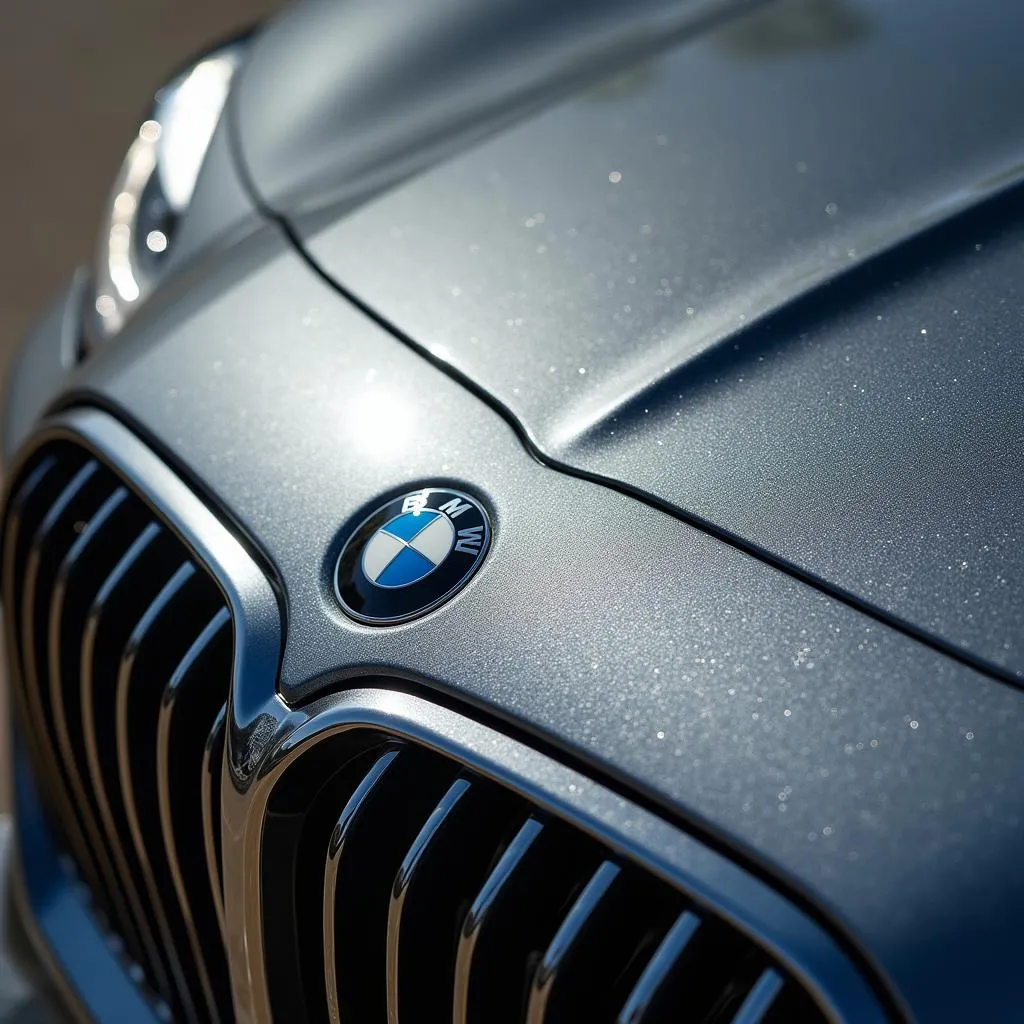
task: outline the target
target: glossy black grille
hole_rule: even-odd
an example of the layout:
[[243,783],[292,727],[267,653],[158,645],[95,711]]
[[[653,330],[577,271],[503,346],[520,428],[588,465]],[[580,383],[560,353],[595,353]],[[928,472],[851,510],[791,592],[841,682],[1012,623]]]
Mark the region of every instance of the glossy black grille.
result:
[[176,536],[113,470],[69,440],[44,445],[21,472],[10,492],[4,530],[3,595],[13,697],[21,738],[53,832],[88,896],[95,914],[132,975],[149,992],[162,1016],[184,1020],[230,1020],[231,1006],[224,945],[218,826],[222,713],[230,682],[233,637],[230,616],[219,588]]
[[268,986],[274,1019],[292,1021],[476,1022],[480,1024],[559,1022],[688,1022],[706,1024],[821,1024],[826,1018],[796,980],[759,945],[664,881],[522,795],[433,750],[366,727],[332,736],[298,757],[275,784],[267,806],[262,849],[263,926]]

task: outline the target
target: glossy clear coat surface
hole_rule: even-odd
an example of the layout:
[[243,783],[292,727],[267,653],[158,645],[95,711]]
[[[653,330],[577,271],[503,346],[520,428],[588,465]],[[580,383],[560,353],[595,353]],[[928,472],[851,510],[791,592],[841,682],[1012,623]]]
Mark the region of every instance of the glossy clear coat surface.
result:
[[779,0],[733,16],[668,51],[661,50],[357,209],[285,210],[320,268],[414,345],[488,394],[549,459],[635,489],[1000,676],[1024,678],[1019,610],[1024,602],[1024,347],[1019,265],[1024,251],[1024,208],[1017,193],[973,214],[962,212],[1014,186],[1024,175],[1024,67],[1015,50],[1024,32],[1024,8],[997,0],[888,3],[883,0]]

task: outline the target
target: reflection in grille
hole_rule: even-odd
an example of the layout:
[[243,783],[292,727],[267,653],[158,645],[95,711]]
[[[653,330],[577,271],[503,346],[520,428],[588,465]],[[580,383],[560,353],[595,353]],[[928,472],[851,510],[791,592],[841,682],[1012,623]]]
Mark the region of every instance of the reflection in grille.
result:
[[564,1022],[626,1022],[683,1021],[741,1024],[819,1024],[826,1018],[796,981],[764,949],[645,869],[526,798],[430,749],[366,728],[334,735],[299,757],[276,784],[269,800],[263,835],[262,890],[267,979],[275,1020],[345,1021]]
[[223,935],[217,829],[222,708],[228,694],[232,651],[231,620],[220,590],[178,539],[116,474],[76,444],[62,440],[45,445],[20,474],[8,503],[3,550],[3,596],[15,708],[34,776],[52,828],[89,895],[96,914],[137,981],[150,991],[161,1014],[178,1019],[227,1021],[232,1016]]

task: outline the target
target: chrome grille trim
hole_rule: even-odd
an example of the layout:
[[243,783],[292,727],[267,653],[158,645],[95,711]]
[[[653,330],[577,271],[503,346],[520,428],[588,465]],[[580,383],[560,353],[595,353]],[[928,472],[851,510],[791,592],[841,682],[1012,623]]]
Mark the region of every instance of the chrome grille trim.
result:
[[768,969],[762,975],[736,1014],[731,1024],[760,1024],[783,990],[784,980],[779,973],[772,969]]
[[[622,797],[552,759],[476,721],[412,695],[378,687],[347,691],[279,717],[273,736],[262,744],[258,770],[251,774],[241,816],[227,815],[225,863],[235,868],[225,880],[228,929],[248,937],[244,971],[234,972],[238,1018],[254,1024],[271,1016],[264,952],[264,936],[260,893],[263,824],[272,791],[287,769],[327,740],[356,730],[377,731],[398,743],[406,741],[441,754],[475,774],[499,783],[659,877],[762,948],[774,961],[783,965],[834,1020],[867,1024],[886,1020],[868,985],[827,933],[769,886],[656,815],[628,803]],[[459,1019],[459,988],[456,984],[455,1021]]]
[[332,1022],[340,1020],[340,1004],[336,964],[335,916],[338,873],[349,828],[357,819],[366,802],[397,756],[400,751],[393,749],[386,752],[377,759],[357,787],[345,805],[332,832],[325,865],[323,907],[324,971],[329,1015]]
[[571,954],[576,943],[593,916],[598,910],[601,902],[620,874],[621,868],[609,861],[604,861],[595,872],[568,912],[535,970],[531,982],[525,1024],[543,1024],[547,1016],[548,1000],[560,969],[565,961]]
[[[370,730],[443,755],[474,775],[500,784],[541,809],[604,844],[616,856],[631,859],[760,945],[797,980],[834,1019],[868,1024],[885,1019],[870,988],[840,948],[820,926],[768,886],[673,825],[549,757],[470,718],[367,679],[367,688],[323,698],[306,708],[288,709],[275,691],[281,640],[280,608],[270,582],[243,546],[187,486],[128,430],[104,412],[77,409],[49,422],[33,440],[23,460],[49,440],[66,439],[83,446],[122,475],[218,582],[231,611],[235,632],[231,695],[223,717],[214,722],[205,746],[201,780],[204,857],[214,901],[223,890],[223,927],[228,949],[234,1007],[239,1022],[261,1023],[270,1017],[260,895],[262,834],[268,800],[276,782],[293,763],[328,738],[350,731]],[[765,972],[734,1018],[735,1024],[752,1024],[785,990]],[[27,891],[46,941],[59,948],[58,920],[51,908],[34,900],[31,881]],[[471,914],[458,941],[468,984],[473,953]],[[517,842],[543,833],[545,826],[529,818],[505,852],[503,862]],[[218,795],[221,811],[222,862],[216,853],[217,835],[210,827],[217,819]],[[71,977],[89,1008],[89,979]],[[220,774],[220,791],[215,788],[221,743],[227,770]],[[486,917],[485,884],[473,906]],[[8,545],[18,502],[8,506]],[[38,828],[38,814],[25,814],[28,828]],[[27,696],[21,686],[15,686],[16,701]],[[680,951],[667,959],[666,974]]]
[[[96,754],[95,721],[77,728],[63,703],[89,690],[91,669],[90,629],[81,628],[82,653],[63,651],[63,677],[45,688],[47,705],[55,687],[76,686],[75,693],[61,693],[48,722],[41,692],[27,686],[29,668],[37,682],[44,669],[17,656],[27,629],[22,616],[13,624],[7,615],[7,646],[14,711],[31,726],[16,737],[16,806],[20,831],[38,856],[19,870],[24,900],[32,915],[30,933],[49,947],[40,951],[46,963],[59,965],[61,987],[71,986],[85,1013],[100,1015],[111,997],[132,1008],[132,1019],[158,1019],[168,1007],[140,1001],[135,989],[143,975],[131,962],[161,963],[161,951],[137,906],[147,894],[131,886],[124,849],[110,842],[100,825],[103,785],[86,802],[95,774],[86,757],[89,734]],[[39,523],[60,496],[42,486],[59,461],[41,448],[66,441],[80,450],[76,491],[87,486],[95,470],[82,474],[82,466],[104,465],[104,476],[127,481],[137,507],[147,506],[154,520],[145,541],[173,534],[195,561],[205,567],[231,612],[234,645],[230,660],[231,687],[241,693],[241,677],[261,695],[257,703],[278,702],[274,694],[281,641],[280,607],[270,582],[240,542],[187,486],[127,428],[105,412],[81,407],[46,419],[8,467],[4,548],[4,603],[15,608],[13,581],[25,579],[24,553],[30,539],[21,522]],[[211,862],[221,846],[220,828],[211,834],[221,800],[225,710],[198,746],[203,770],[194,783],[203,793],[199,869],[209,877],[217,919],[213,931],[229,936],[220,903],[220,864]],[[52,550],[61,586],[75,575],[74,560],[89,547],[84,535],[102,530],[98,507],[113,515],[113,494],[105,494],[74,527],[81,536]],[[61,622],[63,595],[50,597],[55,580],[48,577],[46,610],[29,603],[34,636],[46,625],[45,658],[54,652],[52,631]],[[52,825],[66,838],[93,897],[92,918],[78,886],[60,863]],[[90,946],[89,956],[66,958],[60,950],[70,927]],[[74,744],[80,748],[81,776],[61,779],[61,764],[74,764]],[[90,601],[88,616],[93,639],[103,608]],[[180,995],[161,978],[160,993]],[[126,840],[134,856],[139,843]],[[43,755],[60,751],[61,761]],[[84,939],[82,933],[95,932],[95,939]],[[100,581],[117,574],[103,571]],[[72,481],[60,480],[62,492]],[[122,726],[122,740],[131,733]],[[145,809],[156,808],[156,798]]]
[[[388,916],[386,957],[387,1009],[389,1024],[399,1024],[399,957],[401,938],[402,914],[409,891],[431,843],[442,830],[456,807],[472,786],[466,778],[458,778],[449,788],[418,834],[403,860],[393,884]],[[327,923],[325,918],[325,935],[327,930]]]
[[456,961],[453,1000],[453,1024],[467,1024],[469,1009],[469,988],[477,939],[489,913],[500,899],[503,888],[540,835],[545,827],[536,819],[531,817],[522,826],[507,847],[471,905],[459,934]]
[[225,948],[227,948],[227,937],[223,897],[223,886],[221,869],[220,794],[220,768],[223,761],[225,728],[227,709],[226,703],[218,713],[205,743],[201,771],[201,811],[204,824],[203,837],[206,866],[220,936]]
[[684,911],[663,939],[645,968],[618,1017],[618,1024],[642,1024],[654,999],[678,960],[701,926],[701,919],[691,911]]

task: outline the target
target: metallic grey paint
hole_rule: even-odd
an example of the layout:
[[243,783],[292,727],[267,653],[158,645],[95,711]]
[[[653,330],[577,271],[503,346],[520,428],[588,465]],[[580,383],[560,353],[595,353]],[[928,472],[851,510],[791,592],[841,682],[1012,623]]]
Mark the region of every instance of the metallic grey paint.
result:
[[602,83],[323,227],[326,215],[289,217],[319,268],[403,335],[492,395],[549,459],[629,485],[705,523],[999,674],[1024,678],[1024,389],[1024,321],[1019,269],[1024,243],[1024,207],[1012,196],[872,265],[871,257],[1019,182],[1024,174],[1024,64],[1016,54],[1024,29],[1024,7],[999,0],[890,3],[883,0],[779,0],[725,24]]
[[[921,1019],[974,1013],[981,995],[994,1019],[1016,1001],[1017,923],[1024,896],[1017,840],[1024,807],[1024,751],[1017,739],[1024,697],[683,522],[605,488],[553,472],[532,459],[500,416],[342,301],[281,243],[265,238],[256,251],[207,276],[173,306],[156,308],[134,322],[130,341],[101,354],[65,402],[91,397],[120,409],[192,478],[214,482],[218,506],[264,551],[280,578],[289,627],[279,685],[291,703],[371,672],[418,680],[516,726],[641,793],[804,893],[850,934]],[[473,486],[494,511],[491,555],[469,586],[453,601],[415,623],[384,630],[359,627],[336,609],[329,580],[346,520],[384,491],[427,477]],[[267,726],[255,705],[234,710],[251,743],[231,758],[239,786],[265,743]],[[390,446],[366,440],[381,425],[393,428]]]
[[[642,51],[661,49],[650,35],[530,94],[525,77],[515,88],[527,101],[428,124],[433,142],[402,134],[347,138],[326,103],[309,117],[317,145],[253,118],[279,67],[296,59],[295,45],[330,26],[319,4],[268,33],[233,102],[235,167],[221,126],[194,202],[212,211],[223,188],[233,228],[214,246],[198,221],[191,257],[113,345],[68,381],[59,359],[62,312],[40,327],[16,374],[5,439],[10,453],[45,403],[94,402],[114,409],[211,502],[212,514],[179,482],[170,510],[205,516],[241,552],[258,551],[279,593],[251,578],[240,600],[264,647],[255,685],[238,670],[225,811],[234,822],[274,737],[314,709],[346,708],[353,695],[322,696],[375,674],[460,704],[575,763],[782,883],[872,963],[912,1020],[1017,1019],[1024,881],[1019,840],[1024,809],[1024,694],[1000,681],[1021,672],[1021,233],[1021,10],[1016,4],[781,0],[577,96],[351,213],[370,194]],[[420,621],[378,631],[353,623],[336,608],[329,581],[346,522],[380,494],[428,478],[480,491],[494,513],[494,544],[483,568],[459,597]],[[378,78],[341,80],[343,114],[403,111],[415,76],[443,83],[443,34],[399,33]],[[287,217],[290,237],[253,226],[256,201]],[[275,698],[276,626],[282,612],[289,623]],[[336,286],[331,288],[290,245],[295,237]],[[636,820],[620,804],[607,810],[609,828]],[[907,238],[966,209],[962,217],[908,245]],[[391,78],[411,46],[410,78]]]
[[235,141],[265,207],[275,210],[318,210],[328,203],[347,207],[569,93],[613,70],[642,58],[762,0],[488,0],[487,4],[470,0],[310,0],[289,10],[254,45],[243,87],[232,94]]
[[[46,421],[19,457],[27,460],[38,447],[56,438],[75,440],[123,475],[213,574],[231,608],[235,644],[229,705],[228,770],[222,778],[225,910],[235,1008],[240,1024],[268,1021],[260,892],[263,823],[270,793],[289,765],[317,744],[342,731],[367,728],[405,737],[441,752],[514,789],[655,872],[759,942],[785,963],[838,1019],[868,1024],[885,1019],[868,984],[824,930],[765,884],[657,816],[553,759],[487,726],[411,694],[384,688],[367,688],[367,679],[345,694],[325,696],[300,708],[288,708],[273,683],[280,628],[269,587],[251,558],[183,482],[123,425],[98,409],[72,409]],[[78,902],[69,877],[53,871],[53,892],[29,891],[35,913],[48,902]],[[73,954],[63,966],[72,985],[88,989],[89,979],[75,972],[76,954],[52,930],[46,937],[58,952]],[[91,954],[93,970],[110,969],[111,951],[97,934]],[[23,763],[15,774],[20,791],[32,782]]]

